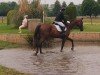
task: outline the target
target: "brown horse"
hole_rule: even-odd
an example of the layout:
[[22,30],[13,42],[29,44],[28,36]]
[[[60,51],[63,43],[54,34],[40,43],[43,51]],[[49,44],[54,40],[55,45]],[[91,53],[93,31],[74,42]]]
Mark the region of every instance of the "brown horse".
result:
[[71,51],[72,50],[74,50],[74,44],[72,39],[68,37],[70,36],[69,35],[73,27],[76,26],[81,30],[79,31],[83,31],[83,18],[79,19],[71,21],[72,22],[66,25],[67,29],[66,33],[65,31],[66,35],[62,38],[61,35],[61,33],[56,29],[54,25],[50,25],[44,24],[38,25],[35,30],[34,39],[34,44],[36,48],[36,53],[35,54],[36,56],[38,52],[40,49],[40,53],[42,53],[42,43],[47,40],[47,39],[51,37],[54,38],[58,38],[62,39],[62,40],[61,51],[62,52],[66,39],[67,40],[71,41],[72,45]]

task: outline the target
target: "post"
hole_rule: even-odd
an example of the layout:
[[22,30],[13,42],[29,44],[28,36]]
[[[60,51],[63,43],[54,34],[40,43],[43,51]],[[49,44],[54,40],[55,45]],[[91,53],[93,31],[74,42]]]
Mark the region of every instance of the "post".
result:
[[3,22],[3,15],[2,17],[2,24]]
[[43,12],[43,24],[44,22],[44,10]]

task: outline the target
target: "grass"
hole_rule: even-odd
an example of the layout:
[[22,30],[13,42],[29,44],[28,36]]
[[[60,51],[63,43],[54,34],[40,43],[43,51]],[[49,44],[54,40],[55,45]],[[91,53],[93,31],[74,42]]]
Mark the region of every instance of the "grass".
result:
[[[92,24],[94,25],[88,24],[84,24],[84,31],[81,32],[100,32],[100,25],[98,24]],[[80,32],[79,29],[73,29],[72,32]]]
[[[94,23],[99,23],[100,25],[100,18],[93,18],[92,21]],[[91,25],[91,19],[87,18],[84,18],[83,21],[85,23],[90,23]]]
[[0,46],[1,50],[3,48],[17,48],[22,46],[23,45],[12,43],[5,41],[0,41]]
[[30,75],[28,74],[21,73],[12,69],[7,68],[0,65],[0,75]]
[[[0,34],[9,33],[10,34],[14,33],[12,34],[18,34],[18,29],[13,27],[14,26],[8,25],[5,23],[0,23]],[[25,34],[30,32],[26,29],[22,29],[22,33]]]
[[[85,18],[83,19],[84,25],[84,31],[82,32],[100,32],[100,18],[93,18],[93,23],[91,26],[91,20],[89,18]],[[19,34],[18,31],[18,29],[14,28],[12,27],[14,26],[8,25],[6,23],[6,17],[4,20],[4,23],[1,23],[0,21],[0,34]],[[29,33],[27,34],[31,33],[27,30],[29,29],[22,29],[22,34],[26,34]],[[51,23],[52,19],[53,18],[47,18],[45,22],[47,23]],[[74,28],[73,32],[79,32],[79,30],[75,29]]]

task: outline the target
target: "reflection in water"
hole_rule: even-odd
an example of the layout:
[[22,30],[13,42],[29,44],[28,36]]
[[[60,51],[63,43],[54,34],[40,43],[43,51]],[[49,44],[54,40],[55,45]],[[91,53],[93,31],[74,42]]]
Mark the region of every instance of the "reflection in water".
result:
[[37,65],[38,69],[38,70],[41,74],[42,75],[43,74],[44,75],[50,74],[53,75],[51,74],[56,75],[66,75],[66,73],[76,73],[77,71],[77,63],[75,63],[74,54],[73,56],[74,53],[72,51],[63,53],[60,52],[46,51],[46,54],[41,55],[41,54],[37,56],[34,56],[33,63],[33,65]]

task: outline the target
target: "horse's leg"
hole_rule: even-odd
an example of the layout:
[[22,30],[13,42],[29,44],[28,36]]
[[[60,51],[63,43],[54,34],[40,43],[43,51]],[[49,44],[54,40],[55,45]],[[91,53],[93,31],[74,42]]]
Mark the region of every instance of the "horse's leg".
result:
[[61,51],[62,52],[66,39],[67,38],[63,38],[62,40]]
[[38,46],[36,50],[35,56],[37,56],[38,52]]
[[40,53],[43,54],[42,49],[42,44],[46,41],[44,40],[43,40],[40,45]]
[[72,50],[73,52],[74,48],[74,44],[72,39],[68,37],[67,40],[71,41],[72,45],[71,51]]
[[42,49],[42,43],[41,41],[40,48],[40,54],[43,54]]
[[35,55],[37,56],[39,49],[39,40],[36,44],[36,51]]

